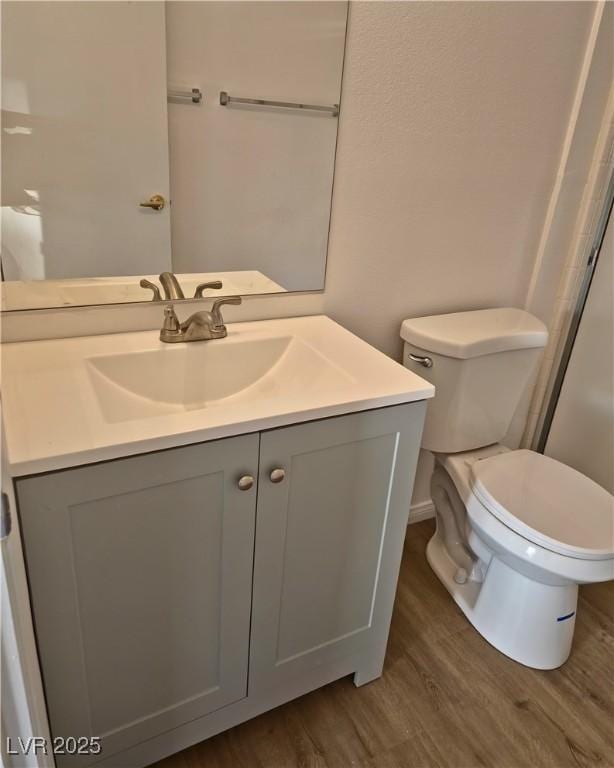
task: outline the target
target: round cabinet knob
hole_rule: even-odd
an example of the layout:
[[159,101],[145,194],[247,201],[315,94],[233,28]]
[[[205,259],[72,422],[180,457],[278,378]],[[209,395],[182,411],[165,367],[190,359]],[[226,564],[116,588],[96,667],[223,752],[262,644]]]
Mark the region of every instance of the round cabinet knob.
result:
[[246,491],[251,489],[254,484],[254,480],[253,476],[249,475],[243,475],[238,481],[238,488],[242,491]]
[[270,478],[271,482],[276,484],[282,482],[285,477],[285,469],[281,468],[274,468],[270,473]]

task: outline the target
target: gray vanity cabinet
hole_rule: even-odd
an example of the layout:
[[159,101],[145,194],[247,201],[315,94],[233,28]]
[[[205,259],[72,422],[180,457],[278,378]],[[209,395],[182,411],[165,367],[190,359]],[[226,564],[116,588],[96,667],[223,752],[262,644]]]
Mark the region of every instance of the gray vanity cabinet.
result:
[[246,697],[256,494],[256,486],[241,492],[236,483],[241,474],[257,475],[259,435],[249,435],[28,478],[17,483],[18,495],[38,646],[53,736],[102,736],[103,755],[111,754]]
[[[101,766],[144,765],[311,689],[352,672],[358,685],[381,675],[425,409],[424,402],[384,408],[27,478],[16,482],[36,632],[53,736],[102,736]],[[90,765],[101,757],[57,758],[58,765]]]

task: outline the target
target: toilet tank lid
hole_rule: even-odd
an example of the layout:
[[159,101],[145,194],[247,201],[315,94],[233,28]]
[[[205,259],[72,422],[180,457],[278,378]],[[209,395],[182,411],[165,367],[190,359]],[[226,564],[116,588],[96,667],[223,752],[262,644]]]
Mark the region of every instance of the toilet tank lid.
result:
[[503,351],[545,347],[548,335],[545,325],[535,317],[527,312],[516,308],[496,308],[406,319],[401,325],[401,337],[406,341],[424,350],[455,358],[465,359]]

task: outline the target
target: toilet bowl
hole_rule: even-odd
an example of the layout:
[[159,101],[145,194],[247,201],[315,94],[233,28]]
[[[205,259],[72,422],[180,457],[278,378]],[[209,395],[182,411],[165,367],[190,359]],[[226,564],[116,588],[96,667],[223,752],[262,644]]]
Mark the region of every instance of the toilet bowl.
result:
[[614,497],[590,479],[558,461],[529,450],[512,450],[500,445],[548,336],[542,323],[522,310],[504,309],[478,311],[406,320],[401,330],[405,343],[405,364],[436,385],[436,397],[428,409],[422,446],[436,455],[431,490],[436,513],[436,531],[427,547],[427,561],[476,630],[498,650],[522,664],[539,669],[553,669],[563,664],[570,654],[576,618],[578,585],[614,579]]
[[[508,656],[528,666],[541,669],[557,668],[568,658],[571,649],[576,615],[578,584],[614,579],[614,508],[610,494],[588,478],[552,459],[527,450],[510,451],[498,445],[477,451],[437,456],[432,482],[432,495],[436,505],[436,532],[427,547],[428,562],[475,628],[494,646]],[[465,557],[458,558],[459,545]]]

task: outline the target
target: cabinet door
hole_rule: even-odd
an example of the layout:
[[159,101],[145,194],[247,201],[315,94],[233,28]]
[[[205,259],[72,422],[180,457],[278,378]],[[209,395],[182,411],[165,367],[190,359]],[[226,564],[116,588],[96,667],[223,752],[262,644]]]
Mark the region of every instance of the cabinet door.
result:
[[257,475],[259,435],[248,435],[29,478],[17,484],[34,618],[53,736],[101,736],[104,757],[246,696],[256,490],[239,491],[236,480],[243,474]]
[[[292,679],[310,679],[310,671],[343,661],[347,668],[339,674],[357,671],[360,683],[381,673],[405,530],[424,416],[424,403],[416,403],[319,421],[262,433],[250,659],[250,693],[293,687]],[[283,467],[286,476],[280,482],[272,483],[270,472]]]

